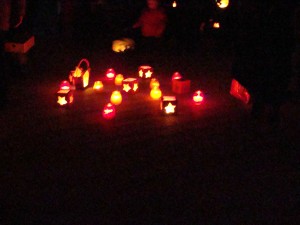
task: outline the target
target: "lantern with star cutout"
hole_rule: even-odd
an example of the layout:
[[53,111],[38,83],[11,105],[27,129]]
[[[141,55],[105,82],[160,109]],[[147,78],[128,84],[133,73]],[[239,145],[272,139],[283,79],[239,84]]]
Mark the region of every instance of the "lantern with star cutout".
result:
[[88,87],[89,83],[90,71],[90,65],[88,60],[86,59],[82,59],[76,67],[75,70],[70,72],[69,76],[69,80],[72,85],[75,86],[76,89],[83,89],[87,87]]
[[133,94],[137,92],[138,88],[138,80],[135,78],[127,78],[123,80],[122,84],[123,90],[124,92]]
[[193,100],[196,105],[202,104],[200,103],[203,102],[204,98],[204,95],[202,91],[200,90],[198,90],[194,92],[193,96]]
[[177,100],[176,96],[162,96],[161,99],[161,103],[160,107],[162,112],[164,115],[168,115],[177,114]]
[[116,76],[115,70],[113,68],[109,68],[108,70],[107,68],[106,74],[106,78],[109,80],[114,80],[115,78],[115,74]]
[[103,82],[101,81],[95,81],[93,87],[94,90],[98,91],[102,91],[104,86],[103,87]]
[[70,90],[64,89],[59,90],[56,94],[56,102],[58,106],[63,107],[69,106],[69,105],[73,103],[73,92]]
[[151,66],[147,65],[144,65],[140,66],[138,70],[139,76],[140,78],[145,79],[150,79],[152,76],[153,72],[153,68]]
[[110,98],[110,102],[115,105],[117,105],[121,104],[122,100],[122,96],[120,92],[118,91],[113,91]]
[[114,118],[116,114],[116,110],[114,105],[111,103],[109,103],[105,105],[103,109],[102,114],[103,118],[107,119],[109,120]]

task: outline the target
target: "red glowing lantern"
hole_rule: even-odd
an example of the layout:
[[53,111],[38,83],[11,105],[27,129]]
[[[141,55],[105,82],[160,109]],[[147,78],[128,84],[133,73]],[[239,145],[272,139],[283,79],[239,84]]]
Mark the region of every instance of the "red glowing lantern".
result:
[[236,80],[234,79],[232,79],[230,91],[230,94],[236,98],[242,101],[246,104],[248,104],[250,101],[251,96],[250,95],[247,89]]
[[109,103],[105,105],[102,112],[102,115],[104,118],[109,120],[114,118],[116,114],[116,110],[114,105],[111,103]]
[[113,68],[109,68],[106,72],[106,76],[109,80],[113,80],[114,79],[116,74],[114,69]]
[[65,107],[73,103],[73,92],[70,90],[64,89],[59,90],[56,94],[56,102],[59,106],[64,107]]
[[172,90],[174,93],[181,94],[188,93],[190,90],[191,80],[183,79],[176,79],[172,81]]
[[204,97],[203,92],[202,92],[199,90],[198,90],[194,92],[193,96],[193,100],[195,104],[200,104],[204,99]]
[[112,104],[117,105],[121,104],[122,100],[122,96],[120,92],[118,91],[113,91],[111,96],[110,101]]
[[132,94],[137,92],[138,88],[138,80],[135,78],[127,78],[125,79],[124,79],[122,83],[123,87],[123,91],[125,91],[127,93],[132,93]]
[[175,72],[172,76],[172,81],[175,80],[182,79],[182,75],[178,72]]
[[93,87],[94,90],[98,91],[102,91],[103,89],[103,85],[102,81],[95,81]]
[[83,89],[87,87],[89,83],[90,71],[90,65],[88,60],[86,59],[82,59],[78,64],[75,69],[75,70],[70,72],[69,76],[69,80],[71,84],[75,86],[76,89]]
[[161,90],[160,89],[160,88],[155,86],[155,87],[151,89],[150,94],[151,98],[157,100],[161,98],[162,94]]
[[161,99],[161,103],[160,107],[162,112],[164,115],[168,115],[177,114],[177,101],[176,96],[163,96]]
[[140,79],[141,78],[150,79],[152,76],[153,72],[153,68],[151,66],[145,65],[143,65],[139,67],[139,71],[138,71]]
[[71,83],[70,85],[69,81],[65,80],[61,82],[59,88],[61,90],[70,90],[71,88]]

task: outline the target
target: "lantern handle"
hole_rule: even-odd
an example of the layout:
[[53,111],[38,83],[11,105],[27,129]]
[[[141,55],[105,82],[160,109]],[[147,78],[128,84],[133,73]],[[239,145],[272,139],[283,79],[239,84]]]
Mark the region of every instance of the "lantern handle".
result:
[[85,62],[87,67],[86,70],[90,67],[90,65],[89,61],[85,58],[81,59],[77,66],[78,68],[82,68],[81,65],[84,61]]

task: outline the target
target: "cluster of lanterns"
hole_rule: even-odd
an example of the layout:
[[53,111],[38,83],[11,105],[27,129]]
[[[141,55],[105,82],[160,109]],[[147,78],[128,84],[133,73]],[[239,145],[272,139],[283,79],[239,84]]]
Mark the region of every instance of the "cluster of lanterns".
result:
[[[153,77],[154,71],[152,67],[148,65],[143,65],[138,68],[137,77],[125,77],[121,74],[117,74],[113,68],[108,68],[102,80],[98,80],[94,81],[93,88],[94,92],[101,92],[104,88],[103,80],[104,80],[114,84],[117,88],[111,93],[109,101],[103,108],[102,113],[103,118],[108,119],[113,119],[116,114],[116,107],[122,103],[122,93],[130,95],[133,95],[139,91],[139,81],[149,84],[151,100],[160,100],[160,110],[165,115],[177,114],[177,105],[178,103],[176,95],[172,95],[164,96],[160,88],[160,84],[157,78]],[[75,70],[70,72],[69,79],[62,81],[56,94],[56,101],[58,106],[63,107],[69,107],[74,101],[73,92],[78,89],[84,89],[89,87],[90,69],[89,63],[87,59],[82,59],[77,66]],[[171,82],[172,82],[172,91],[177,94],[188,93],[190,90],[190,80],[185,80],[179,72],[175,72],[172,76]],[[193,101],[195,105],[200,105],[204,98],[203,93],[198,89],[193,96]]]

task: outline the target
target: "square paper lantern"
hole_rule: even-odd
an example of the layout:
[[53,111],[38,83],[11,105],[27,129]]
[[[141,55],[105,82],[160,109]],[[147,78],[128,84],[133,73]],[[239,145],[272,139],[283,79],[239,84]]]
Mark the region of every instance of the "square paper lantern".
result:
[[70,83],[74,85],[76,89],[83,89],[87,87],[89,83],[90,71],[89,61],[86,59],[82,59],[76,67],[74,71],[71,71],[69,75],[69,79]]
[[59,106],[64,107],[70,105],[72,102],[73,104],[73,92],[70,90],[64,89],[59,90],[56,94],[56,102]]
[[150,79],[152,76],[153,72],[153,68],[151,66],[147,65],[143,65],[139,67],[139,71],[138,71],[140,79],[141,78]]
[[190,91],[190,87],[191,81],[186,79],[176,79],[172,81],[172,90],[174,93],[181,94],[188,93]]
[[160,106],[161,110],[164,115],[168,115],[177,114],[177,100],[176,96],[162,96],[161,100],[161,104]]
[[234,79],[232,79],[230,91],[230,94],[236,98],[242,101],[246,104],[248,104],[250,101],[250,95],[247,89],[236,80]]
[[135,78],[127,78],[123,80],[122,84],[123,90],[124,92],[133,94],[137,92],[138,88],[138,80]]

